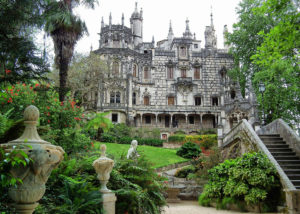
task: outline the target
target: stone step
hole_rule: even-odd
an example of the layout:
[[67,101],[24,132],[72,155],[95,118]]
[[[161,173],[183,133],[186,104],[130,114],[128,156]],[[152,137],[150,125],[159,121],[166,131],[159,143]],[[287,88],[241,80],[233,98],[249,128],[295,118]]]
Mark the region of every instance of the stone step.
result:
[[265,142],[274,141],[274,142],[277,141],[275,142],[280,141],[284,141],[283,138],[261,138],[261,140]]
[[261,134],[263,135],[259,135],[259,137],[280,137],[280,135],[278,134]]
[[294,152],[271,152],[271,153],[276,159],[276,156],[293,156],[297,154]]
[[300,180],[300,174],[290,174],[288,175],[287,175],[290,180]]
[[300,169],[285,169],[284,171],[287,175],[296,174],[300,174]]
[[278,156],[274,157],[277,161],[280,160],[300,160],[298,156],[294,155],[290,155],[292,156]]
[[300,180],[291,180],[291,182],[292,182],[294,186],[299,186],[300,184]]
[[281,144],[286,144],[286,142],[284,141],[263,141],[264,144],[268,145],[273,144],[278,144],[276,145]]
[[293,152],[293,150],[289,148],[268,148],[268,149],[271,153],[274,152]]
[[265,146],[269,149],[270,147],[270,149],[273,148],[289,148],[289,145],[285,144],[269,144]]
[[289,165],[294,164],[292,165],[296,164],[300,164],[300,160],[277,160],[277,162],[281,165],[286,166],[284,165]]
[[300,169],[300,164],[290,164],[286,165],[280,165],[283,170],[288,169]]

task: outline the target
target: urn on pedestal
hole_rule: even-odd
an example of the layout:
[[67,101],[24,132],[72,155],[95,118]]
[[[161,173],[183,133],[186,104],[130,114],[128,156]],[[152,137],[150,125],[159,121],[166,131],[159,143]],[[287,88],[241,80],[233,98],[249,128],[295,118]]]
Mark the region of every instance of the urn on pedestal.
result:
[[9,152],[16,148],[24,151],[32,161],[26,166],[11,167],[10,173],[15,177],[22,180],[22,183],[18,183],[15,187],[10,187],[8,193],[11,199],[15,202],[12,206],[14,206],[17,213],[32,214],[38,203],[36,202],[41,199],[45,192],[45,184],[53,169],[56,168],[63,159],[64,150],[59,146],[52,145],[52,144],[41,139],[37,131],[36,127],[39,116],[39,111],[35,106],[31,105],[26,108],[24,112],[24,118],[25,130],[21,137],[17,139],[1,145],[5,152]]

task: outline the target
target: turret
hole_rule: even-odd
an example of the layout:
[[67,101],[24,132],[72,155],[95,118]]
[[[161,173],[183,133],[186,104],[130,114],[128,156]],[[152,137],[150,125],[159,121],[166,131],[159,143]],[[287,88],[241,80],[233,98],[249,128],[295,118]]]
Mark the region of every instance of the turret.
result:
[[109,20],[109,26],[111,29],[112,21],[112,16],[110,11]]
[[102,16],[101,25],[101,30],[104,26],[104,20]]
[[130,20],[132,31],[133,36],[134,40],[134,45],[136,46],[143,42],[143,29],[142,27],[143,23],[142,13],[143,14],[142,8],[139,14],[137,7],[137,1],[135,4],[135,10],[132,15],[130,19]]
[[123,27],[124,25],[124,13],[122,13],[122,16],[121,21]]
[[186,22],[186,28],[184,34],[183,32],[183,37],[188,38],[192,38],[193,36],[190,30],[189,25],[189,21],[187,17]]
[[227,43],[227,37],[226,37],[228,33],[228,30],[227,25],[224,25],[223,34],[224,45],[224,49],[228,49],[227,50],[229,49],[229,45]]
[[211,12],[211,22],[210,26],[206,26],[205,33],[205,48],[211,49],[213,48],[217,48],[217,39],[215,33],[215,31],[213,23],[213,15]]
[[170,19],[169,28],[168,39],[168,43],[169,47],[170,47],[174,37],[174,33],[173,32],[171,20]]

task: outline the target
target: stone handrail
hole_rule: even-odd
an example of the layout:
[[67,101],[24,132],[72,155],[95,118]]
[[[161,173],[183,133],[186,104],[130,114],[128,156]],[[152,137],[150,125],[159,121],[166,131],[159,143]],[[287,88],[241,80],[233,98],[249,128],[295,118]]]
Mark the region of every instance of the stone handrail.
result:
[[282,119],[278,119],[263,127],[257,131],[257,134],[280,134],[280,135],[286,142],[296,153],[299,157],[300,155],[300,138],[292,128],[285,122]]
[[275,167],[280,177],[281,182],[284,188],[285,189],[291,191],[295,191],[296,189],[294,185],[291,182],[278,163],[274,158],[265,145],[261,140],[250,124],[247,120],[244,119],[238,123],[233,129],[225,135],[223,139],[222,146],[223,148],[231,144],[236,138],[239,132],[244,131],[246,132],[251,142],[255,144],[259,150],[263,152],[268,158]]

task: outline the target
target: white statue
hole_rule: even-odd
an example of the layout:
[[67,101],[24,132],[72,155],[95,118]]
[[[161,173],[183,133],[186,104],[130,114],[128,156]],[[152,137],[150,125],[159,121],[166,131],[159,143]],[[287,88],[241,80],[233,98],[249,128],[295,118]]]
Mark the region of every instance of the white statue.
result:
[[133,158],[135,157],[139,157],[139,156],[136,150],[138,145],[138,141],[136,140],[132,140],[131,145],[128,151],[127,155],[127,159]]

